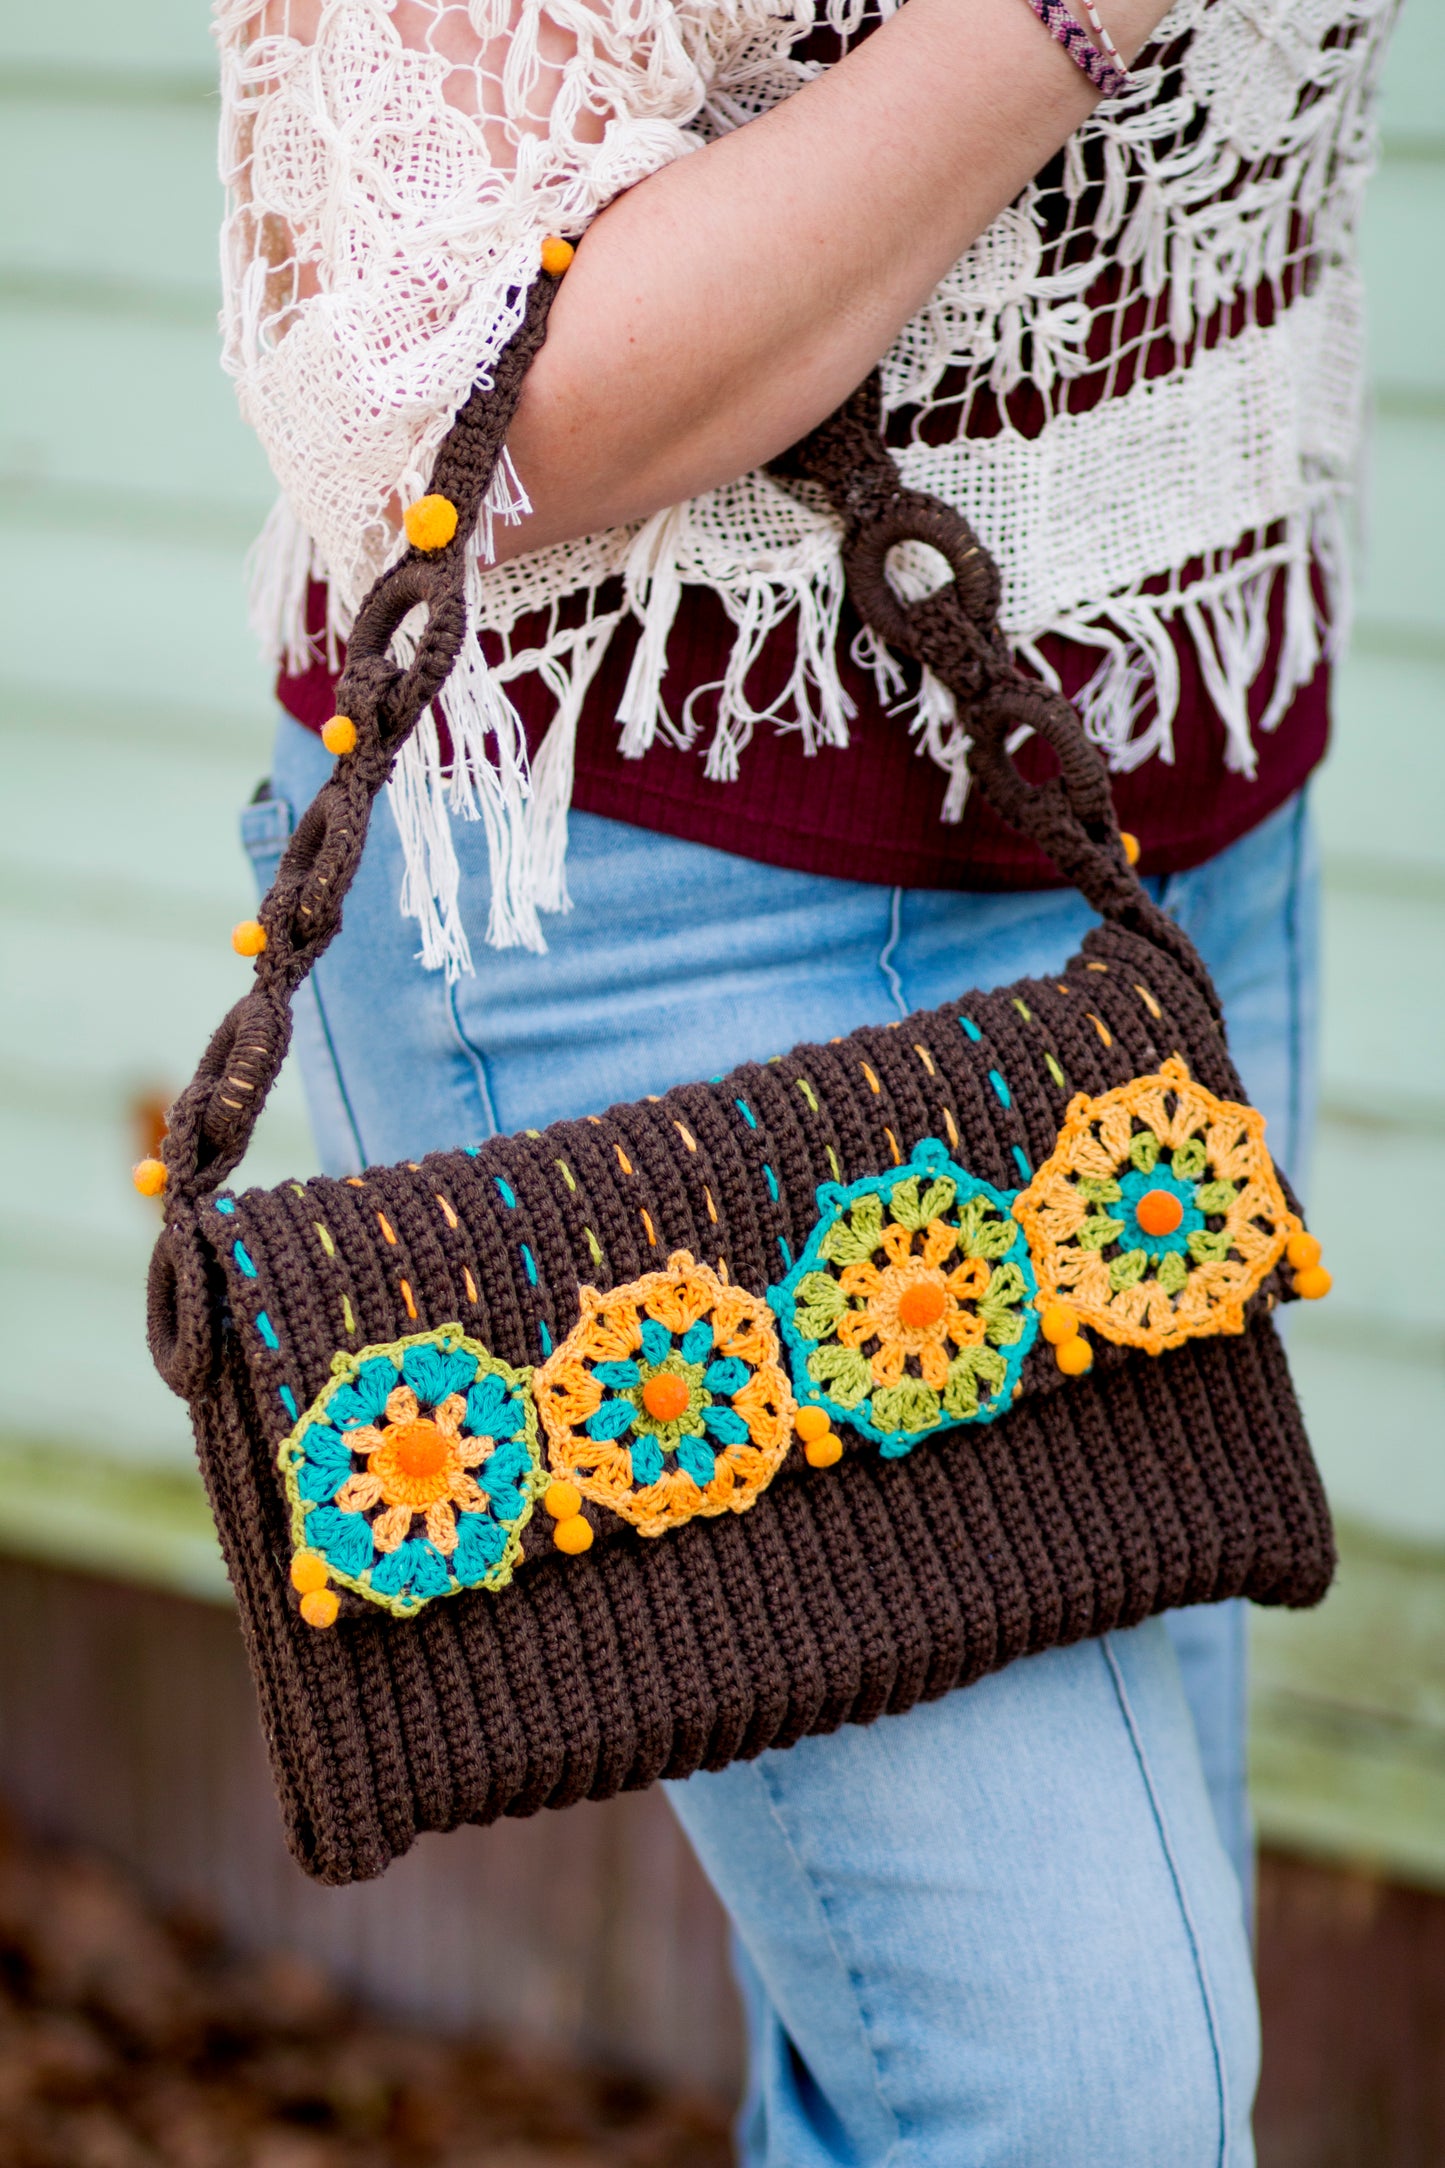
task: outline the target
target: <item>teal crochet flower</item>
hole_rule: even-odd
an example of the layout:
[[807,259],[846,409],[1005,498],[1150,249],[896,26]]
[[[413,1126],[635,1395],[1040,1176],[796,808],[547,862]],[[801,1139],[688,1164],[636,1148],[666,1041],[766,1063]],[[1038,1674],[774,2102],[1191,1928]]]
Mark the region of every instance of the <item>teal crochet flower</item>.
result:
[[335,1359],[332,1380],[281,1447],[280,1462],[291,1503],[295,1552],[324,1560],[329,1578],[398,1613],[410,1613],[434,1598],[474,1587],[500,1587],[510,1576],[542,1480],[528,1370],[514,1370],[464,1336],[458,1325]]
[[636,1358],[598,1362],[591,1372],[607,1394],[583,1426],[593,1440],[626,1443],[634,1483],[647,1486],[660,1480],[669,1455],[701,1490],[714,1480],[718,1447],[748,1443],[748,1419],[731,1404],[753,1376],[747,1365],[734,1357],[715,1357],[713,1325],[702,1319],[677,1336],[656,1318],[647,1317],[641,1323],[641,1347]]

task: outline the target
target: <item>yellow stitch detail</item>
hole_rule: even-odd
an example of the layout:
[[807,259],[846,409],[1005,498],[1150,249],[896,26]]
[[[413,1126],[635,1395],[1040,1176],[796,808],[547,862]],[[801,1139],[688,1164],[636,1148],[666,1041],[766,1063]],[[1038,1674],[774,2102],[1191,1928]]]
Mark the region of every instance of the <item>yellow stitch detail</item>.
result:
[[876,1095],[880,1094],[881,1088],[877,1076],[868,1063],[862,1062],[860,1066],[872,1092]]
[[630,1174],[634,1171],[629,1160],[621,1145],[617,1143],[615,1150],[621,1169],[626,1174]]
[[712,1224],[716,1224],[718,1216],[714,1202],[709,1188],[705,1184],[704,1191],[704,1200],[709,1219]]
[[1085,966],[1089,971],[1099,973],[1106,973],[1109,967],[1104,963],[1096,961],[1091,961]]
[[409,1283],[406,1278],[401,1278],[399,1284],[408,1315],[412,1320],[416,1320],[418,1314]]
[[299,1197],[304,1196],[305,1192],[304,1185],[299,1182],[293,1181],[290,1185],[294,1194]]
[[385,1215],[378,1211],[377,1216],[380,1227],[384,1237],[388,1244],[394,1246],[397,1238]]
[[800,1076],[795,1079],[796,1086],[802,1093],[811,1111],[815,1113],[818,1111],[818,1102],[814,1091],[808,1080]]
[[420,1163],[412,1161],[408,1161],[404,1163],[410,1171],[421,1171],[420,1167]]
[[1050,1052],[1045,1052],[1045,1065],[1052,1080],[1059,1089],[1067,1089],[1067,1084],[1065,1074],[1054,1055]]
[[556,1159],[554,1163],[560,1170],[569,1190],[575,1194],[577,1186],[575,1179],[566,1163],[560,1159]]
[[959,1142],[959,1137],[954,1117],[950,1109],[945,1106],[942,1111],[946,1130],[950,1145],[956,1149]]
[[316,1231],[324,1251],[329,1256],[335,1256],[335,1243],[327,1228],[321,1222],[313,1222]]
[[1107,1027],[1099,1017],[1093,1012],[1086,1012],[1090,1020],[1094,1025],[1105,1047],[1111,1047],[1113,1043],[1112,1036]]
[[840,1166],[835,1149],[830,1145],[825,1148],[828,1163],[835,1180],[841,1181],[842,1177]]
[[654,1228],[648,1213],[645,1209],[641,1209],[640,1214],[650,1246],[656,1246],[657,1239]]
[[597,1238],[589,1226],[584,1226],[583,1230],[593,1262],[600,1267],[604,1264],[604,1255]]
[[479,1299],[475,1283],[469,1269],[464,1267],[463,1274],[464,1287],[470,1304],[475,1305]]
[[348,1296],[343,1293],[342,1300],[342,1309],[344,1329],[348,1335],[353,1335],[356,1329],[353,1311]]
[[678,1132],[688,1152],[695,1153],[697,1149],[696,1141],[687,1129],[680,1121],[675,1120],[673,1125]]
[[892,1129],[885,1126],[885,1135],[888,1140],[893,1156],[895,1165],[902,1164],[902,1155]]
[[936,1067],[929,1052],[922,1044],[915,1042],[914,1050],[919,1056],[930,1076],[936,1076]]
[[1014,997],[1012,1004],[1025,1022],[1033,1021],[1031,1012],[1026,1003],[1019,997]]
[[1140,984],[1135,984],[1134,990],[1140,997],[1148,1011],[1155,1020],[1160,1020],[1162,1016],[1162,1011],[1157,1001],[1150,991]]

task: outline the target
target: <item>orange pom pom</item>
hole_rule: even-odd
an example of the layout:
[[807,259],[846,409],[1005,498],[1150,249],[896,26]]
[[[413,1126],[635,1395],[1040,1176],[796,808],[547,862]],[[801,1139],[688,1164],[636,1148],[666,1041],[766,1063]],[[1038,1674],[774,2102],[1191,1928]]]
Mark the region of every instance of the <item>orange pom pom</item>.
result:
[[575,1485],[564,1479],[554,1479],[548,1486],[543,1499],[544,1509],[553,1520],[561,1521],[579,1515],[582,1503],[582,1495]]
[[357,742],[357,729],[353,720],[347,716],[335,715],[324,724],[321,733],[322,741],[326,749],[335,756],[343,757],[353,752]]
[[1061,1303],[1049,1303],[1041,1313],[1041,1330],[1044,1338],[1049,1344],[1058,1346],[1074,1338],[1079,1331],[1076,1313],[1068,1305]]
[[292,1586],[302,1595],[313,1593],[326,1587],[329,1575],[326,1562],[322,1555],[314,1550],[304,1549],[295,1553],[291,1561],[290,1576]]
[[579,1513],[557,1522],[554,1531],[554,1541],[558,1549],[570,1555],[578,1555],[590,1548],[594,1540],[594,1532],[589,1522]]
[[1332,1274],[1323,1265],[1315,1264],[1296,1273],[1293,1280],[1294,1291],[1304,1300],[1320,1300],[1329,1293],[1333,1284]]
[[1093,1351],[1087,1340],[1077,1334],[1056,1347],[1056,1360],[1061,1371],[1067,1376],[1076,1377],[1085,1374],[1093,1365]]
[[541,269],[551,276],[561,276],[566,272],[573,260],[575,253],[574,246],[564,238],[556,235],[549,235],[542,242],[540,253]]
[[258,920],[243,920],[234,927],[231,936],[231,944],[236,954],[243,957],[255,957],[263,952],[267,944],[266,931]]
[[417,500],[405,509],[404,522],[407,537],[413,547],[422,552],[438,551],[449,544],[457,531],[458,517],[456,508],[448,498],[437,494],[430,494]]
[[149,1157],[140,1161],[133,1169],[133,1183],[139,1193],[148,1197],[159,1197],[165,1189],[168,1177],[165,1163],[157,1158]]
[[794,1425],[797,1435],[805,1444],[817,1441],[827,1434],[830,1428],[830,1418],[823,1409],[813,1406],[804,1406],[798,1410]]
[[820,1437],[809,1441],[804,1448],[805,1457],[811,1468],[822,1469],[833,1465],[842,1457],[843,1449],[842,1441],[830,1430]]
[[302,1594],[299,1608],[302,1617],[308,1625],[318,1629],[328,1628],[334,1624],[339,1612],[339,1600],[335,1591],[329,1588],[322,1588]]
[[1286,1257],[1290,1266],[1297,1272],[1307,1270],[1319,1264],[1322,1253],[1322,1246],[1318,1238],[1307,1232],[1302,1231],[1290,1237],[1286,1247]]
[[671,1422],[681,1417],[687,1410],[691,1396],[686,1380],[667,1371],[649,1378],[642,1388],[642,1400],[647,1413],[659,1422]]
[[1183,1218],[1183,1205],[1175,1193],[1164,1188],[1146,1191],[1137,1201],[1135,1212],[1139,1227],[1147,1236],[1164,1237],[1178,1230]]
[[1137,864],[1141,855],[1141,848],[1138,838],[1130,832],[1121,832],[1120,839],[1127,862],[1132,866]]

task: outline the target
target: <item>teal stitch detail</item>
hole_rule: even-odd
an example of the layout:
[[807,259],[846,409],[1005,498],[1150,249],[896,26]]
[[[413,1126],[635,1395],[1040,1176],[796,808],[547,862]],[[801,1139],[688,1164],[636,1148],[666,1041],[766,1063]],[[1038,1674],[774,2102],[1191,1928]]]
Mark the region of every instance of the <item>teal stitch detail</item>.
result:
[[756,1119],[748,1106],[740,1097],[733,1102],[743,1116],[749,1127],[755,1131],[758,1126]]
[[253,1279],[257,1277],[257,1268],[243,1244],[238,1240],[233,1243],[233,1256],[241,1271],[248,1277]]
[[[494,1589],[507,1585],[520,1554],[522,1534],[545,1482],[528,1368],[512,1368],[452,1325],[333,1358],[331,1381],[299,1420],[287,1388],[280,1392],[295,1425],[277,1454],[290,1506],[292,1545],[321,1551],[338,1583],[399,1616],[411,1615],[432,1599],[470,1587]],[[389,1504],[385,1456],[389,1427],[414,1421],[429,1424],[453,1445],[447,1487],[427,1510],[413,1509],[408,1527],[389,1522],[384,1550],[373,1535],[373,1520],[402,1509]],[[443,1546],[449,1523],[456,1536],[449,1558]]]
[[523,1263],[530,1284],[534,1286],[538,1285],[538,1271],[532,1254],[528,1245],[524,1242],[519,1245]]
[[545,1321],[538,1319],[538,1326],[539,1340],[544,1358],[550,1356],[553,1351],[554,1344],[552,1335]]
[[219,1197],[214,1200],[216,1211],[229,1216],[234,1213],[236,1208],[234,1199],[227,1197]]
[[789,1245],[783,1237],[778,1236],[777,1240],[779,1249],[784,1263],[785,1271],[791,1271],[793,1266],[793,1258]]
[[517,1200],[514,1192],[509,1184],[501,1176],[494,1176],[494,1182],[506,1205],[512,1209],[516,1208]]
[[[1038,1288],[1023,1229],[1011,1215],[1016,1192],[1001,1192],[958,1165],[938,1139],[922,1140],[907,1164],[849,1185],[825,1182],[817,1191],[819,1217],[797,1262],[767,1297],[779,1320],[799,1403],[817,1406],[875,1440],[885,1458],[903,1456],[924,1436],[960,1423],[992,1421],[1007,1410],[1040,1322],[1032,1304]],[[936,1273],[956,1317],[970,1301],[983,1332],[982,1344],[954,1344],[941,1320],[931,1339],[922,1327],[912,1341],[897,1322],[854,1345],[838,1341],[840,1323],[890,1301],[888,1273],[907,1275]],[[928,1357],[936,1383],[907,1367],[923,1360],[924,1343],[937,1350]],[[839,1276],[851,1268],[858,1275],[845,1294]],[[890,1377],[886,1366],[899,1361],[906,1367]],[[881,1378],[874,1375],[874,1360],[886,1365]],[[885,1342],[899,1351],[885,1362]]]
[[1025,1186],[1031,1181],[1033,1170],[1025,1152],[1019,1145],[1015,1144],[1012,1148],[1012,1153]]
[[293,1394],[288,1386],[283,1385],[278,1388],[278,1395],[291,1418],[294,1425],[298,1417],[298,1412],[296,1402]]
[[962,1028],[971,1041],[977,1043],[981,1041],[983,1035],[979,1026],[971,1017],[961,1016],[959,1021]]
[[772,1167],[764,1162],[763,1171],[772,1200],[777,1201],[779,1197],[779,1187],[777,1178]]
[[1007,1082],[996,1068],[991,1068],[988,1072],[988,1078],[1001,1104],[1007,1109],[1012,1105],[1011,1093]]
[[255,1323],[258,1331],[267,1347],[274,1351],[279,1349],[279,1339],[266,1311],[262,1310],[257,1313]]

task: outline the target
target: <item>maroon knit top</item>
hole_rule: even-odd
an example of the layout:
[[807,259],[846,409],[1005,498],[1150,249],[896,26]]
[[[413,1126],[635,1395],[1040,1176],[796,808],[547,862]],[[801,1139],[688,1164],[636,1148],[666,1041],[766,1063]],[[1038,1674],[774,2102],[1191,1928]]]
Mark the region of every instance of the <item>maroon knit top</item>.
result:
[[[632,627],[620,626],[585,700],[577,737],[573,807],[795,870],[913,888],[1014,889],[1058,885],[1053,869],[971,793],[961,823],[945,825],[939,817],[948,778],[880,705],[872,675],[850,659],[857,621],[845,607],[838,643],[841,677],[857,708],[848,746],[805,753],[800,734],[759,726],[732,782],[710,781],[703,770],[711,716],[703,698],[698,746],[686,752],[659,738],[639,760],[621,757],[616,714],[636,638]],[[1181,679],[1172,764],[1155,755],[1113,782],[1120,825],[1140,839],[1145,873],[1179,872],[1210,857],[1259,823],[1296,791],[1325,754],[1328,732],[1329,666],[1323,663],[1270,734],[1256,730],[1257,772],[1251,779],[1225,768],[1225,728],[1205,687],[1192,640],[1181,628],[1174,635]],[[720,680],[734,632],[711,590],[687,589],[670,642],[665,696]],[[277,683],[282,706],[300,723],[318,732],[334,711],[335,676],[320,664]],[[787,681],[792,631],[784,624],[766,647],[747,688],[759,707]],[[508,687],[534,755],[552,718],[553,699],[534,677]],[[1098,651],[1050,637],[1039,643],[1068,693],[1077,692],[1097,667]],[[1269,646],[1249,701],[1256,725],[1270,697],[1283,631],[1283,580],[1276,582]],[[324,647],[325,589],[313,584],[308,620],[318,652]],[[1031,740],[1018,755],[1022,770],[1041,778],[1048,756]]]

